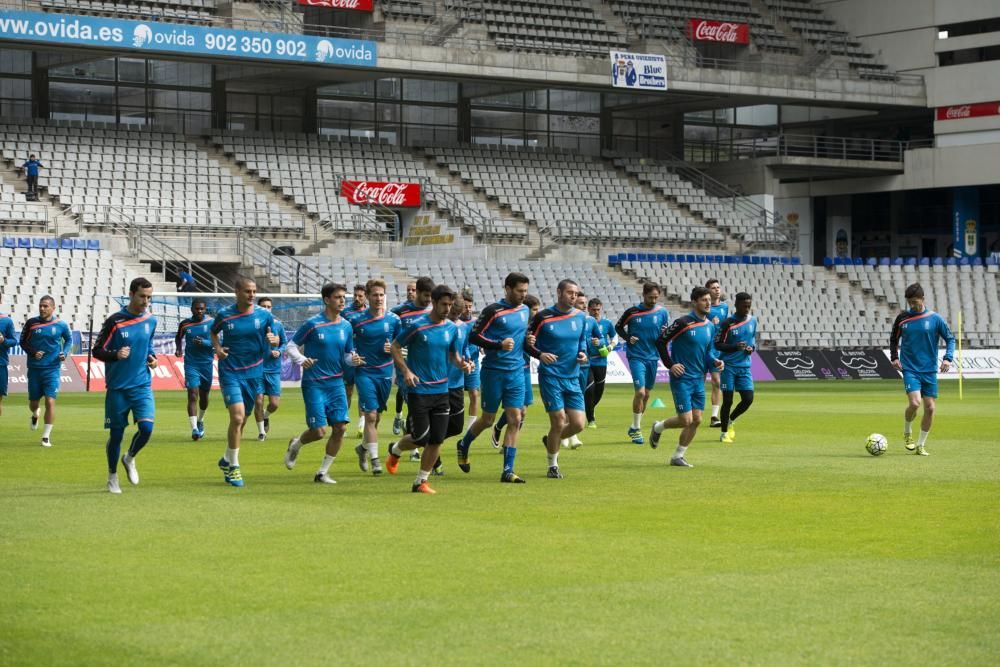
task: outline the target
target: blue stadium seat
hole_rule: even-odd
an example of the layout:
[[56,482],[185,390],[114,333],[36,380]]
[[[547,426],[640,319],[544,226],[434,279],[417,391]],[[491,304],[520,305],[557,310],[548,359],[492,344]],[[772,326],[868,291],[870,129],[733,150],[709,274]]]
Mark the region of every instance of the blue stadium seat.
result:
[[780,263],[782,266],[786,266],[790,265],[791,261],[790,258],[784,256],[780,258]]
[[745,255],[741,257],[741,264],[748,265],[752,263],[751,261],[751,257]]
[[908,266],[913,267],[917,266],[917,261],[915,257],[908,257],[905,261],[905,265]]
[[17,244],[16,238],[12,237],[3,237],[3,247],[8,248],[15,248]]
[[32,238],[31,241],[32,247],[38,249],[44,249],[46,246],[46,238]]
[[903,266],[903,260],[901,257],[897,257],[892,260],[892,265],[895,266]]
[[87,246],[87,241],[83,239],[77,238],[74,241],[74,250],[86,250]]
[[689,263],[694,263],[696,260],[696,256],[692,254],[688,254],[687,256],[686,254],[686,261]]
[[725,259],[726,258],[722,255],[715,255],[714,260],[717,263],[724,263]]
[[636,253],[627,253],[627,261],[635,262],[638,261],[638,257]]
[[698,263],[705,263],[706,261],[706,256],[704,255],[695,255],[695,261]]
[[666,257],[666,262],[671,262],[671,263],[676,261],[676,257],[674,254],[668,253],[664,256]]
[[58,249],[60,244],[60,240],[54,237],[46,239],[46,249]]
[[607,263],[609,267],[613,267],[617,265],[618,264],[617,255],[615,254],[611,254],[613,255],[608,255],[607,259]]
[[835,265],[835,261],[832,257],[826,256],[825,256],[823,260],[823,264],[825,268],[830,268]]
[[964,256],[959,259],[959,262],[958,262],[960,266],[966,266],[970,265],[969,258]]
[[943,258],[939,257],[934,257],[932,261],[932,265],[935,266],[943,266],[944,262]]
[[624,261],[626,261],[627,257],[626,253],[620,251],[617,255],[618,264],[620,264]]
[[919,266],[926,267],[926,266],[930,266],[930,261],[928,257],[921,257],[919,261]]
[[725,255],[725,262],[727,265],[730,264],[735,264],[739,261],[737,257],[731,255],[727,255],[726,257]]
[[793,257],[792,258],[791,263],[793,266],[797,266],[801,265],[801,258],[797,256]]
[[970,265],[975,266],[983,266],[983,259],[977,256],[975,257],[970,258]]
[[954,257],[948,257],[945,261],[945,265],[948,266],[957,266],[958,264],[958,260]]
[[665,263],[667,260],[667,255],[663,253],[658,253],[656,257],[657,257],[656,261],[659,263]]
[[101,248],[100,240],[98,239],[87,240],[87,250],[99,251]]
[[647,258],[647,254],[645,253],[636,253],[636,260],[640,262],[644,262],[648,261]]
[[61,241],[61,250],[73,250],[73,239],[69,238],[63,238]]
[[31,248],[31,239],[27,237],[18,237],[17,242],[17,248]]
[[860,257],[855,257],[854,260],[854,265],[857,266],[863,266],[864,264],[864,260]]
[[889,266],[891,262],[889,257],[881,257],[879,261],[879,265],[884,266]]

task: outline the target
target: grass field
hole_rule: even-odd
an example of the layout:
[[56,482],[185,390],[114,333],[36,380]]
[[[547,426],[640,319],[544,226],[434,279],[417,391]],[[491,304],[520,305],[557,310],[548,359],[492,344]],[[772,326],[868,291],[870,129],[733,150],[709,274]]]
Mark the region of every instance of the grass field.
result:
[[[541,407],[532,408],[519,451],[518,470],[529,482],[524,486],[499,485],[500,460],[485,435],[472,447],[472,474],[457,471],[452,441],[445,448],[446,475],[432,480],[438,496],[409,493],[416,464],[402,462],[399,476],[370,477],[357,469],[352,437],[332,469],[336,487],[312,484],[322,447],[306,446],[293,473],[281,465],[286,439],[303,425],[299,391],[287,390],[267,443],[245,442],[241,458],[247,487],[226,487],[215,464],[225,446],[221,399],[214,394],[205,442],[191,443],[180,393],[160,394],[155,438],[138,460],[142,483],[116,497],[105,493],[101,395],[62,395],[51,450],[38,447],[38,433],[28,432],[24,397],[7,397],[0,427],[0,665],[88,665],[529,664],[790,664],[993,665],[1000,655],[1000,403],[995,382],[968,383],[961,403],[954,382],[944,382],[927,458],[905,454],[900,441],[903,395],[898,382],[761,383],[752,411],[740,421],[736,445],[722,447],[715,430],[702,429],[687,456],[694,470],[666,466],[676,435],[667,433],[659,451],[626,443],[631,393],[624,387],[611,388],[598,412],[599,429],[583,431],[584,448],[560,454],[565,480],[546,480]],[[864,439],[873,430],[888,435],[889,451],[878,459],[865,454]]]

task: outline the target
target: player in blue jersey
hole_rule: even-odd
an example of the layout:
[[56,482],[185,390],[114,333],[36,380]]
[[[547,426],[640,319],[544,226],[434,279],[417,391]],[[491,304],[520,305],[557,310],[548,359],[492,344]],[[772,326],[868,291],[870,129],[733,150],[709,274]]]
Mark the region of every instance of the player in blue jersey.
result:
[[[449,366],[453,365],[469,373],[473,365],[461,357],[464,343],[454,323],[448,317],[457,295],[446,285],[438,285],[433,289],[431,311],[423,315],[406,319],[392,345],[392,354],[396,367],[407,386],[408,418],[411,432],[399,441],[390,445],[385,468],[391,474],[395,474],[403,451],[423,447],[419,472],[412,486],[413,493],[436,494],[427,482],[439,457],[440,446],[446,437],[450,413],[448,386],[449,382]],[[404,346],[409,352],[403,356]]]
[[662,292],[657,284],[649,282],[643,285],[643,303],[627,308],[616,323],[615,330],[621,339],[627,343],[626,355],[633,382],[634,392],[632,407],[632,422],[627,434],[633,444],[644,444],[641,428],[641,420],[647,406],[651,392],[655,385],[659,355],[656,349],[656,342],[662,330],[669,322],[668,310],[656,304]]
[[[403,410],[405,405],[406,393],[406,388],[403,383],[401,376],[397,375],[395,381],[397,388],[395,400],[395,416],[393,421],[392,430],[394,435],[398,435],[402,434],[405,427],[405,421],[403,418]],[[417,281],[411,281],[406,284],[406,300],[391,309],[392,313],[399,316],[404,313],[416,310],[421,310],[421,308],[415,308],[415,302],[417,298]],[[431,281],[431,289],[433,289],[433,281]]]
[[528,276],[512,271],[504,280],[504,298],[484,308],[469,334],[469,342],[485,352],[481,368],[482,413],[468,429],[456,446],[459,469],[466,473],[470,472],[469,450],[475,438],[494,423],[498,409],[503,406],[508,427],[504,437],[504,460],[501,478],[502,483],[524,483],[514,471],[517,443],[524,398],[523,374],[524,356],[524,343],[529,319],[528,308],[523,304],[529,285]]
[[[481,360],[480,349],[471,342],[467,342],[466,352],[468,357],[474,364],[474,370],[465,376],[465,384],[464,389],[468,396],[468,422],[467,427],[471,427],[472,423],[478,418],[480,405],[481,385]],[[467,335],[471,330],[474,319],[474,296],[471,289],[467,288],[462,291],[461,295],[464,305],[461,321],[469,323]]]
[[106,388],[104,428],[110,430],[106,448],[108,472],[107,490],[113,494],[121,494],[117,471],[122,441],[131,416],[138,427],[126,454],[120,458],[130,484],[137,485],[139,480],[135,459],[148,442],[153,432],[155,413],[151,370],[157,366],[154,342],[157,321],[148,310],[152,298],[153,284],[143,277],[132,280],[129,289],[129,303],[125,308],[107,318],[93,346],[93,356],[105,363]]
[[578,283],[565,278],[558,284],[556,305],[539,311],[530,321],[526,349],[530,355],[539,361],[538,373],[539,391],[551,424],[548,433],[542,440],[548,451],[548,478],[563,478],[557,462],[561,441],[580,432],[585,427],[585,406],[579,368],[587,360],[588,332],[585,313],[574,307],[579,289]]
[[[523,354],[524,404],[520,412],[520,428],[523,428],[526,421],[527,408],[533,404],[533,388],[531,374],[531,358],[526,350]],[[506,418],[506,411],[498,418],[492,429],[491,438],[492,444],[495,449],[500,448],[503,441],[503,430],[507,423]],[[529,294],[524,299],[524,304],[528,309],[528,320],[531,321],[541,308],[541,303],[537,296]]]
[[218,464],[226,482],[235,487],[242,487],[244,483],[238,457],[243,430],[262,390],[263,360],[279,343],[279,337],[272,332],[273,317],[269,311],[254,306],[256,282],[241,276],[235,283],[235,303],[218,311],[210,332],[213,348],[218,358],[220,386],[230,417],[227,435],[227,449]]
[[[353,299],[345,308],[342,315],[352,326],[368,309],[366,285],[358,283],[353,286]],[[349,411],[352,403],[356,382],[356,369],[349,365],[345,370],[344,382],[347,394]],[[358,409],[357,436],[362,437],[365,419],[359,403]]]
[[[749,409],[754,399],[754,387],[751,369],[751,356],[756,348],[757,319],[751,315],[752,296],[744,291],[735,295],[735,314],[725,319],[717,329],[714,345],[725,365],[720,384],[723,397],[721,413],[721,430],[720,441],[730,445],[735,439],[735,420]],[[740,401],[735,410],[732,410],[734,392],[740,392]]]
[[[590,358],[592,354],[596,355],[598,350],[604,346],[605,340],[599,328],[597,320],[590,316],[588,310],[588,301],[586,295],[581,291],[577,296],[574,307],[585,314],[585,338],[587,342],[587,360],[579,366],[581,389],[584,395],[584,401],[586,406],[586,393],[591,381],[591,373]],[[565,448],[576,449],[583,445],[577,433],[568,438],[564,438],[559,445]]]
[[69,325],[55,316],[55,302],[52,296],[46,295],[39,300],[39,316],[28,319],[21,332],[20,345],[27,358],[27,370],[29,409],[31,413],[30,430],[37,430],[41,398],[45,397],[45,411],[41,447],[51,447],[50,437],[55,417],[55,403],[60,388],[62,363],[70,354],[72,347],[72,335]]
[[[254,408],[254,414],[258,432],[258,441],[265,441],[270,428],[270,417],[280,408],[282,356],[287,346],[287,339],[283,323],[278,319],[274,317],[271,331],[279,338],[278,346],[271,349],[265,357],[263,366],[262,391],[258,396]],[[268,297],[260,297],[257,301],[257,306],[271,313],[273,317],[273,300]],[[264,396],[267,396],[267,407],[264,406]]]
[[587,304],[588,313],[597,323],[597,328],[604,342],[603,346],[591,352],[590,359],[590,375],[585,396],[586,414],[589,428],[596,428],[596,408],[602,399],[605,387],[608,358],[615,345],[616,334],[614,324],[608,319],[602,316],[603,305],[600,299],[592,297]]
[[12,319],[9,314],[0,311],[0,415],[2,415],[2,406],[4,397],[8,395],[8,377],[9,355],[10,350],[19,343]]
[[191,304],[192,317],[181,320],[175,338],[176,356],[183,359],[187,400],[187,412],[191,427],[191,438],[196,441],[205,437],[204,417],[208,407],[214,372],[213,365],[215,356],[211,341],[211,328],[215,318],[206,316],[207,306],[205,299],[195,297]]
[[670,373],[670,387],[677,415],[654,424],[650,436],[650,447],[657,448],[663,429],[680,429],[678,446],[670,460],[671,466],[694,467],[685,460],[685,454],[701,422],[705,399],[705,375],[712,367],[719,372],[724,370],[725,364],[718,356],[714,346],[715,327],[709,318],[711,299],[709,288],[695,287],[690,296],[692,312],[677,319],[663,331],[656,344],[661,360]]
[[[462,434],[465,429],[465,388],[467,378],[475,368],[476,364],[471,355],[468,337],[473,325],[472,321],[463,321],[461,318],[465,311],[465,301],[461,295],[457,295],[448,316],[455,325],[460,342],[460,357],[469,364],[470,372],[466,373],[465,368],[452,365],[449,369],[449,420],[445,438],[450,438]],[[432,471],[436,474],[443,475],[443,468],[439,460]]]
[[[705,287],[709,289],[712,301],[709,314],[709,318],[717,329],[730,315],[729,304],[723,301],[721,284],[718,279],[712,278],[706,282]],[[722,400],[721,377],[719,373],[712,371],[711,376],[712,387],[711,402],[711,416],[710,427],[715,428],[721,426],[720,413]]]
[[352,322],[355,349],[364,360],[364,364],[356,369],[355,376],[359,406],[365,418],[365,424],[362,443],[355,448],[361,470],[365,472],[370,470],[376,477],[383,472],[378,452],[378,428],[381,413],[385,412],[392,385],[393,361],[391,354],[391,344],[402,325],[397,315],[386,311],[386,282],[380,279],[370,279],[366,285],[368,309]]
[[[890,338],[890,356],[893,366],[902,373],[908,404],[904,414],[904,448],[922,456],[929,455],[925,448],[927,438],[932,425],[938,396],[937,372],[947,373],[952,364],[956,340],[942,316],[926,307],[923,287],[918,282],[907,286],[904,295],[909,309],[899,314],[894,322]],[[922,403],[923,413],[919,435],[915,442],[912,433],[912,423]],[[938,356],[939,339],[945,341],[946,349],[939,365]]]
[[305,406],[307,429],[289,441],[284,460],[286,467],[290,470],[294,468],[302,445],[325,438],[326,426],[330,426],[330,434],[326,443],[325,454],[319,469],[314,476],[314,483],[337,484],[328,473],[341,447],[346,426],[350,421],[343,371],[348,365],[357,367],[366,361],[355,351],[351,324],[341,316],[346,300],[346,286],[329,282],[323,286],[321,293],[325,307],[323,311],[305,321],[297,330],[287,348],[289,357],[303,368],[302,393]]

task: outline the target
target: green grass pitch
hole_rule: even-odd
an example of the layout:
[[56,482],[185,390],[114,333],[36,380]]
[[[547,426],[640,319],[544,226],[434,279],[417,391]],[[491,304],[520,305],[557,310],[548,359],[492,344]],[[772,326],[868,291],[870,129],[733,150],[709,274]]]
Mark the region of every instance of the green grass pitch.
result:
[[[332,469],[336,487],[312,483],[322,445],[306,446],[293,473],[281,465],[287,438],[303,428],[300,392],[288,389],[266,443],[246,440],[240,457],[247,487],[226,487],[215,464],[224,449],[224,415],[219,394],[213,394],[206,441],[191,443],[181,393],[160,393],[155,438],[138,460],[142,483],[115,497],[104,492],[103,395],[62,395],[51,450],[38,447],[38,433],[29,432],[23,395],[6,398],[0,427],[0,665],[176,665],[449,664],[605,665],[750,664],[993,665],[1000,654],[1000,403],[995,382],[968,383],[960,403],[955,382],[944,382],[926,459],[905,453],[900,438],[904,396],[898,382],[760,383],[755,406],[738,424],[736,445],[722,446],[717,431],[704,426],[688,454],[693,470],[666,466],[677,432],[667,432],[658,451],[627,443],[630,390],[611,387],[598,411],[599,429],[583,431],[584,447],[560,454],[565,480],[547,480],[540,438],[546,418],[536,404],[522,437],[517,466],[527,485],[499,485],[500,460],[485,434],[473,447],[471,475],[456,469],[453,440],[443,449],[447,475],[431,480],[438,496],[409,493],[416,465],[403,461],[398,475],[374,478],[357,470],[353,434]],[[863,447],[870,431],[888,436],[888,454],[871,458]],[[644,432],[668,409],[647,412]],[[391,437],[383,423],[382,452]],[[670,406],[668,390],[655,393]]]

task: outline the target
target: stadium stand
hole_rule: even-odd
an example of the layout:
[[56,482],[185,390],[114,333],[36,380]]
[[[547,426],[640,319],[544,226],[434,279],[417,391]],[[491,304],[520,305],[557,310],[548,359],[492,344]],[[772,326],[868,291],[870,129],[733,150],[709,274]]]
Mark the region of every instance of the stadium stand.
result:
[[435,9],[433,3],[419,0],[379,0],[378,4],[381,8],[383,13],[386,17],[400,20],[427,21],[431,20],[435,15]]
[[483,0],[484,20],[488,34],[500,49],[525,50],[561,54],[606,57],[610,48],[625,48],[627,40],[610,28],[601,16],[594,12],[589,3],[578,0]]
[[39,0],[43,10],[51,12],[60,12],[77,14],[110,15],[134,18],[163,20],[173,22],[208,23],[216,13],[216,0],[132,0],[125,2],[117,2],[110,0]]
[[6,182],[0,181],[0,223],[25,224],[36,223],[40,224],[45,223],[46,219],[45,211],[37,205],[27,205],[24,201],[22,195]]

